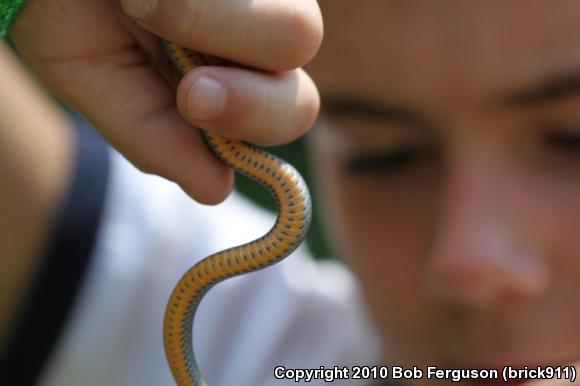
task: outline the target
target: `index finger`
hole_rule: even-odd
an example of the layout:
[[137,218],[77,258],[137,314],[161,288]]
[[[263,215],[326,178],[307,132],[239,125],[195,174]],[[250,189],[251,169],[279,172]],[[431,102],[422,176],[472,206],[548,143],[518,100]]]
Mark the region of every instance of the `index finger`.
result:
[[251,0],[121,0],[125,12],[138,21],[141,26],[151,32],[175,43],[201,53],[212,55],[263,70],[274,71],[283,71],[298,68],[310,61],[320,46],[322,38],[322,18],[316,0]]

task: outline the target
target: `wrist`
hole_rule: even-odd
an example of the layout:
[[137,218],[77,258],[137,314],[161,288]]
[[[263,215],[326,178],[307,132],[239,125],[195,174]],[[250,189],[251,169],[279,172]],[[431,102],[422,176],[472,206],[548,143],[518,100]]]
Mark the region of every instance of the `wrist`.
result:
[[0,41],[0,123],[0,180],[2,184],[0,191],[0,245],[0,276],[0,345],[13,320],[15,310],[26,292],[27,286],[45,240],[51,229],[51,223],[69,181],[72,165],[72,140],[67,119],[37,87],[19,64],[6,44]]

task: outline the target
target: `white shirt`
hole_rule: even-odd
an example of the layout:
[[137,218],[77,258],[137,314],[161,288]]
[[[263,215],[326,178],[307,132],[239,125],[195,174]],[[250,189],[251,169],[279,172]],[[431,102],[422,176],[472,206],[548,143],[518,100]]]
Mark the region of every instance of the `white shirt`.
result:
[[[62,338],[42,378],[42,386],[117,386],[174,385],[163,351],[162,324],[165,305],[173,287],[188,267],[207,255],[260,237],[272,226],[275,217],[253,205],[234,192],[224,203],[214,207],[201,205],[188,198],[177,186],[158,177],[141,173],[115,152],[112,161],[111,174],[102,221],[88,274]],[[359,288],[350,273],[337,262],[314,262],[302,247],[283,262],[272,267],[225,281],[212,289],[201,303],[194,324],[194,350],[203,375],[210,386],[263,386],[296,383],[275,379],[274,367],[317,369],[323,367],[375,364],[379,350],[378,341],[366,317]],[[352,380],[337,380],[334,385],[353,384]],[[309,383],[319,386],[326,382],[319,380]]]

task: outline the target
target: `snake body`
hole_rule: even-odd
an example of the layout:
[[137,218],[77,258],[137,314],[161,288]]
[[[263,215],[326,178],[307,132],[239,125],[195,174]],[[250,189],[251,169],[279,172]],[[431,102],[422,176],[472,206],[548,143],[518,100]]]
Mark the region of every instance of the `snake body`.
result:
[[[278,215],[275,224],[267,234],[251,242],[210,255],[193,266],[183,275],[172,292],[165,312],[163,336],[166,356],[178,386],[207,386],[197,365],[193,350],[192,325],[197,308],[206,292],[214,285],[230,277],[264,268],[283,259],[299,246],[305,237],[311,221],[311,206],[310,197],[306,184],[298,172],[288,163],[246,142],[227,138],[216,134],[204,132],[207,143],[220,158],[235,170],[251,177],[269,189],[275,197],[278,207]],[[203,56],[169,42],[164,42],[166,51],[178,68],[184,73],[205,63]]]

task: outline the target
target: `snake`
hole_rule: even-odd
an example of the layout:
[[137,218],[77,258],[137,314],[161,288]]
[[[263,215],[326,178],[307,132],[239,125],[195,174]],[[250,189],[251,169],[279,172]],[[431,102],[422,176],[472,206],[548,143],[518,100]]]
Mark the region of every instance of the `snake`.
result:
[[[171,293],[165,312],[163,324],[163,341],[166,357],[173,376],[178,386],[207,386],[197,364],[193,349],[193,322],[199,304],[204,296],[213,286],[222,281],[241,274],[258,270],[278,262],[290,255],[302,242],[306,236],[311,220],[311,201],[308,189],[303,179],[296,169],[281,159],[247,142],[204,131],[204,136],[207,143],[218,157],[233,169],[254,179],[269,189],[274,196],[278,209],[278,215],[274,225],[265,235],[251,242],[215,253],[201,260],[185,272]],[[183,75],[196,67],[208,64],[202,55],[167,41],[162,41],[166,53]],[[0,39],[6,37],[9,27],[28,0],[0,0]]]
[[[204,138],[209,146],[220,159],[236,171],[252,178],[267,188],[274,196],[278,210],[276,221],[271,229],[263,236],[253,241],[215,253],[199,261],[185,272],[171,293],[164,316],[163,335],[165,354],[173,376],[178,386],[207,386],[196,361],[193,346],[193,323],[198,306],[208,290],[218,283],[232,277],[264,268],[276,263],[290,255],[303,241],[310,225],[312,212],[310,195],[304,179],[294,167],[285,161],[245,141],[226,137],[203,130]],[[200,54],[167,41],[163,41],[163,45],[169,57],[183,75],[198,66],[208,65],[205,58]]]

